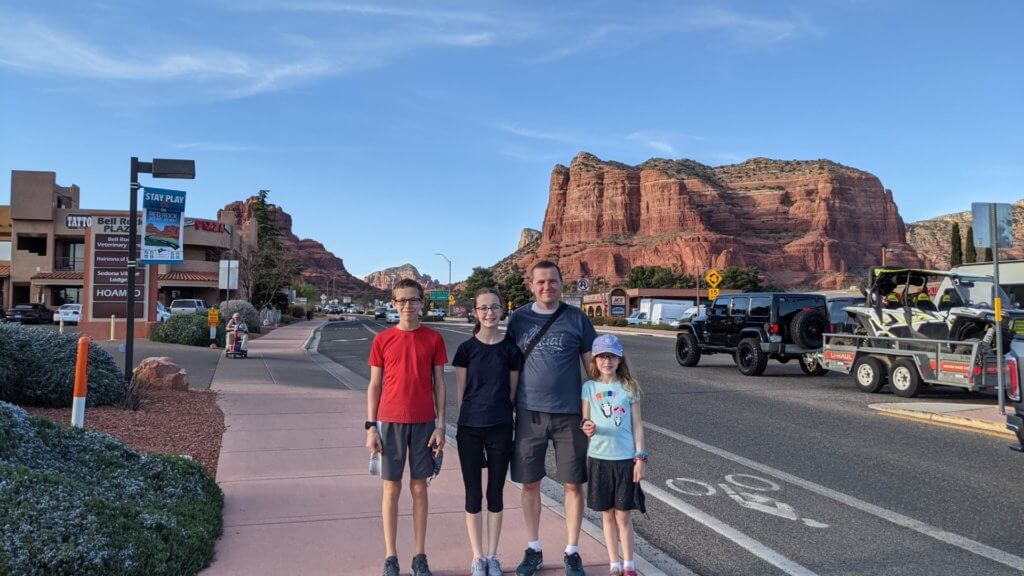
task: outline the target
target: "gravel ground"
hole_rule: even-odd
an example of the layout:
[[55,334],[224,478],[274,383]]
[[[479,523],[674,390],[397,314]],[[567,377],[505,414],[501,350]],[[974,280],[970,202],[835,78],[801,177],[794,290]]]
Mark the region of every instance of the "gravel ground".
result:
[[[113,407],[88,408],[86,412],[85,422],[86,428],[103,432],[119,439],[139,451],[189,456],[203,465],[211,475],[215,476],[224,427],[224,415],[216,403],[216,393],[208,390],[191,390],[187,392],[169,391],[149,391],[141,410],[129,411]],[[70,424],[71,409],[24,407],[29,413],[51,419],[63,425]]]

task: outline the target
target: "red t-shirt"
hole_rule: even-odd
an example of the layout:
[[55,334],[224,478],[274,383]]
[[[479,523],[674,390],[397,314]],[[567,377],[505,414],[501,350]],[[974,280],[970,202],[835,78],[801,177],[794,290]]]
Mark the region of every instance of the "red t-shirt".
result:
[[406,331],[394,327],[381,332],[374,338],[369,359],[369,365],[383,368],[383,387],[377,415],[379,421],[397,423],[425,423],[435,420],[432,371],[435,366],[443,366],[448,362],[444,340],[437,331],[422,326],[414,330]]

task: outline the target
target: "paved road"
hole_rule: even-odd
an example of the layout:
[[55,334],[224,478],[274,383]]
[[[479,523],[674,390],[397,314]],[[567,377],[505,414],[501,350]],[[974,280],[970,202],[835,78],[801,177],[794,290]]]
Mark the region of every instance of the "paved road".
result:
[[[846,378],[835,375],[814,378],[803,376],[797,365],[772,363],[763,378],[747,378],[739,375],[729,357],[705,357],[698,368],[684,369],[674,361],[672,338],[622,336],[632,368],[644,388],[648,444],[651,450],[649,516],[637,519],[637,529],[645,538],[697,573],[709,575],[838,574],[933,575],[995,575],[1024,573],[1024,481],[1024,456],[1008,450],[1006,440],[884,417],[866,405],[895,398],[887,393],[868,395],[855,390]],[[367,377],[366,361],[373,333],[386,328],[383,323],[362,318],[330,326],[322,335],[320,352]],[[469,326],[451,322],[438,326],[452,356],[459,343],[469,337]],[[940,389],[918,400],[985,400],[981,396]],[[449,399],[454,398],[453,378],[449,378]]]

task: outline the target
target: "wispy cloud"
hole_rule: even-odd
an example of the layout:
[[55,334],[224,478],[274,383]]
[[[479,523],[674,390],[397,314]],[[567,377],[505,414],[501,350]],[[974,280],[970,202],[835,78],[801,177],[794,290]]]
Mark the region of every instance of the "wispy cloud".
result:
[[459,11],[410,9],[394,6],[389,6],[333,1],[326,1],[310,2],[280,2],[248,3],[235,7],[239,10],[278,11],[320,13],[337,13],[364,16],[371,16],[441,22],[494,23],[494,18],[488,15],[479,13]]
[[501,123],[496,126],[497,130],[510,134],[524,138],[557,142],[575,143],[579,141],[578,138],[562,133],[545,131],[522,127],[515,124],[507,123]]
[[645,130],[631,132],[626,136],[626,140],[637,142],[653,150],[667,155],[671,157],[677,157],[681,155],[681,152],[673,142],[686,141],[704,141],[704,137],[696,135],[673,132]]

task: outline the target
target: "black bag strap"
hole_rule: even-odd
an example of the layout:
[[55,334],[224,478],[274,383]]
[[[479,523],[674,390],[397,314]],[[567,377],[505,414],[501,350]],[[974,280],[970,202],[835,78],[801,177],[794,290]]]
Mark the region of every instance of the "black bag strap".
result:
[[549,329],[560,316],[568,306],[564,303],[560,301],[559,306],[539,331],[528,344],[523,354],[523,358],[524,366],[527,359],[533,350]]

